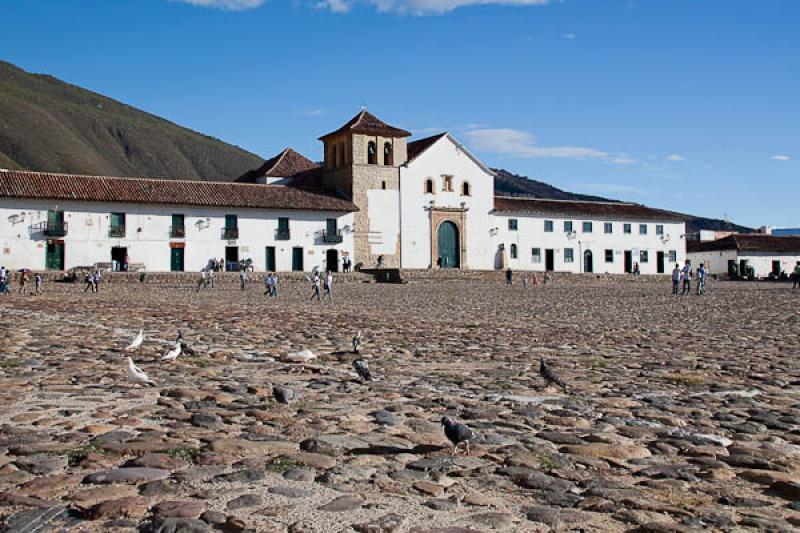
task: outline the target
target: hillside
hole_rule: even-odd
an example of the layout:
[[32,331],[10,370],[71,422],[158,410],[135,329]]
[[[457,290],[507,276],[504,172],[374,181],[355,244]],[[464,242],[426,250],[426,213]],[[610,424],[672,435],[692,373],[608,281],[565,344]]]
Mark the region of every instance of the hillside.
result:
[[203,135],[137,109],[46,75],[32,74],[0,60],[0,168],[124,176],[181,178],[207,180],[232,180],[264,162],[258,156],[208,136]]
[[[517,175],[503,169],[492,169],[497,173],[495,179],[495,194],[513,196],[531,196],[540,198],[562,200],[604,201],[615,202],[619,200],[567,192],[540,181],[533,180],[526,177]],[[692,233],[701,230],[751,232],[755,230],[728,221],[679,213],[686,217],[687,232]]]

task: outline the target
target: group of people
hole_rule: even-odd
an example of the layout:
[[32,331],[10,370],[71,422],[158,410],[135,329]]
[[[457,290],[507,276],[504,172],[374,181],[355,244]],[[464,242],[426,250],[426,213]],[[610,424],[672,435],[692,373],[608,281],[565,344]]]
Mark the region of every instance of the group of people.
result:
[[687,259],[682,269],[678,263],[672,271],[672,290],[673,294],[684,294],[691,293],[691,284],[693,276],[696,280],[697,284],[696,291],[698,295],[705,294],[708,277],[708,272],[701,262],[696,272],[692,272],[691,262]]
[[[539,280],[535,272],[530,275],[530,277],[523,275],[522,280],[523,287],[527,287],[529,283],[535,286],[539,284]],[[513,285],[513,281],[514,275],[512,270],[509,266],[505,272],[505,279],[507,285]],[[551,279],[549,273],[545,272],[542,280],[542,284],[548,284]]]
[[265,295],[275,299],[278,295],[278,277],[276,273],[271,272],[266,275],[264,279],[265,289]]
[[[327,271],[323,280],[320,279],[319,273],[315,270],[311,279],[312,287],[312,291],[311,300],[323,301],[326,297],[333,302],[332,292],[333,276],[331,271]],[[320,294],[320,287],[321,283],[323,287],[323,295]]]
[[[8,295],[13,293],[13,272],[4,266],[0,266],[0,294]],[[20,283],[19,293],[24,293],[30,279],[30,270],[24,269],[20,271],[19,281]],[[40,273],[36,273],[33,277],[34,283],[34,292],[37,294],[41,293],[42,289],[42,277]]]
[[90,291],[93,293],[98,293],[100,285],[101,278],[100,269],[96,269],[92,272],[86,272],[84,275],[84,281],[85,285],[84,292]]

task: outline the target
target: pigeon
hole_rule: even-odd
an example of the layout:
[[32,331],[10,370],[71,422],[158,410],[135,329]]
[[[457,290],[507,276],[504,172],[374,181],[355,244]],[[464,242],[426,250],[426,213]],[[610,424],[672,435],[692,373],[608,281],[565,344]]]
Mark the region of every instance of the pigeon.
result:
[[540,358],[540,374],[545,381],[547,386],[555,384],[559,386],[566,392],[567,388],[566,384],[561,380],[549,366],[544,359],[545,358]]
[[161,361],[171,361],[177,359],[180,354],[181,356],[182,348],[181,343],[176,342],[172,349],[166,353],[161,357]]
[[360,351],[361,346],[362,342],[362,332],[359,330],[356,334],[352,339],[353,353],[359,353]]
[[181,348],[183,354],[190,355],[195,355],[195,351],[184,341],[181,330],[179,330],[177,337],[175,341],[176,344],[180,344]]
[[300,363],[308,362],[317,358],[317,357],[310,349],[305,349],[300,351],[290,353],[283,357],[282,356],[282,360],[290,362],[302,362]]
[[128,377],[133,381],[141,383],[145,383],[151,385],[156,385],[156,383],[147,376],[147,374],[135,365],[131,357],[128,357],[127,360],[128,363],[127,372]]
[[352,365],[356,372],[358,374],[362,381],[374,381],[369,370],[368,364],[366,360],[360,358],[353,361]]
[[139,332],[129,345],[125,349],[125,351],[132,351],[138,349],[142,344],[144,339],[143,330],[140,330]]
[[298,397],[298,395],[293,389],[275,384],[273,384],[272,389],[274,399],[279,403],[286,405],[288,405],[295,401]]
[[446,416],[441,419],[441,423],[444,427],[445,436],[453,443],[452,455],[455,455],[458,447],[464,441],[466,448],[466,454],[469,455],[470,441],[474,435],[468,426],[457,422]]

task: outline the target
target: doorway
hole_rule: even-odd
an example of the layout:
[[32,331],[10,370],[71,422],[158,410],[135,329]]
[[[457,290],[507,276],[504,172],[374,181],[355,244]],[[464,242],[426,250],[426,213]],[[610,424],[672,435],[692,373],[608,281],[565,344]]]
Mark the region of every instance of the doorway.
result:
[[267,272],[276,272],[276,255],[274,246],[267,246],[265,253],[266,254],[265,259],[265,268]]
[[303,260],[303,247],[294,247],[292,250],[292,271],[304,271]]
[[545,270],[548,272],[552,272],[555,270],[554,261],[554,249],[545,249]]
[[333,272],[338,272],[338,251],[335,249],[330,249],[326,251],[326,270]]
[[658,251],[657,254],[657,273],[660,274],[664,274],[665,272],[665,253],[662,251]]
[[48,241],[46,247],[45,268],[48,270],[64,270],[64,243],[59,241]]
[[111,247],[111,255],[112,269],[114,272],[118,272],[127,271],[127,259],[128,255],[126,247]]
[[740,260],[739,275],[743,278],[747,278],[748,276],[748,261],[746,260]]
[[180,247],[172,247],[170,250],[170,268],[172,272],[184,272],[184,248]]
[[624,273],[633,273],[633,258],[632,251],[626,250],[624,253]]
[[589,250],[584,251],[584,273],[593,273],[593,253]]
[[460,268],[459,239],[459,234],[457,226],[452,221],[443,221],[438,228],[438,259],[442,268]]
[[238,246],[225,246],[225,255],[226,271],[238,271],[239,265],[238,266],[239,258],[239,250]]
[[781,271],[781,262],[778,260],[773,260],[772,263],[772,274],[776,277],[780,275]]

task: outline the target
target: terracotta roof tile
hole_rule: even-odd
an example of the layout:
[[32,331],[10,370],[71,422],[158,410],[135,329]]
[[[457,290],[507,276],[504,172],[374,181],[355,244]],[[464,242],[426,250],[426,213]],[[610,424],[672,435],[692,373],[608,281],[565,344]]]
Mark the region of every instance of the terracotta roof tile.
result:
[[712,241],[688,241],[686,250],[693,252],[732,250],[743,252],[792,253],[800,255],[800,236],[779,236],[755,234],[739,234]]
[[324,193],[287,186],[221,182],[109,177],[22,171],[0,170],[0,197],[150,204],[191,205],[198,206],[351,212],[359,210],[350,202]]
[[405,130],[391,126],[382,121],[367,111],[363,110],[340,128],[319,138],[321,140],[331,136],[346,132],[362,134],[377,135],[387,137],[407,137],[412,134]]
[[292,177],[319,168],[318,164],[312,161],[290,148],[287,148],[273,158],[267,160],[258,168],[248,172],[235,180],[238,182],[245,182],[254,183],[259,177],[272,177],[285,178]]
[[680,222],[686,218],[673,212],[646,207],[640,204],[616,202],[572,201],[527,198],[495,197],[495,211],[501,213],[519,213],[559,217],[563,216],[586,217],[595,217],[603,219],[644,220],[671,221]]

